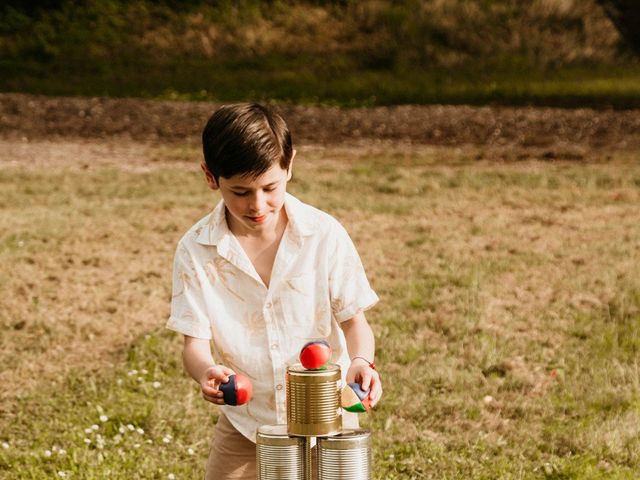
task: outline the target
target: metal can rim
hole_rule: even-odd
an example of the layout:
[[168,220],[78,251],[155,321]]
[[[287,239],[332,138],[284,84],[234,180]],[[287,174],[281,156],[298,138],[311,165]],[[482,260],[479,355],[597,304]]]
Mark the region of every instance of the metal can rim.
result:
[[343,429],[338,435],[318,438],[318,447],[321,449],[325,449],[340,450],[358,448],[369,448],[370,446],[371,432],[366,429],[359,428],[357,429]]
[[256,445],[263,445],[286,446],[293,446],[304,445],[300,438],[292,437],[288,432],[288,428],[286,424],[274,424],[272,425],[264,425],[258,428],[256,438]]

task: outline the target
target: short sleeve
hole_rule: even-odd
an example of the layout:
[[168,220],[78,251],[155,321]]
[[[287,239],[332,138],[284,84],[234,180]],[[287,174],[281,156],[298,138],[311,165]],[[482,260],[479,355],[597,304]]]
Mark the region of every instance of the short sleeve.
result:
[[333,251],[328,252],[331,256],[329,274],[329,286],[332,314],[338,322],[346,321],[359,313],[372,307],[378,302],[379,298],[370,286],[360,258],[353,243],[345,229],[338,222],[332,230]]
[[166,324],[167,328],[192,337],[207,339],[212,339],[211,327],[206,312],[206,307],[201,286],[191,256],[183,244],[179,244],[174,259],[171,310],[170,317]]

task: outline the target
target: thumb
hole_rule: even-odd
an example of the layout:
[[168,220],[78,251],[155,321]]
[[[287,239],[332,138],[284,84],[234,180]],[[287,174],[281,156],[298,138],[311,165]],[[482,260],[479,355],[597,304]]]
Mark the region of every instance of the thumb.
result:
[[235,373],[231,368],[221,365],[220,368],[219,375],[218,379],[223,383],[227,383],[229,381],[229,377],[230,375],[234,375]]
[[224,366],[218,365],[214,365],[206,370],[205,375],[206,380],[208,384],[215,383],[213,384],[226,383],[228,380],[228,375],[232,374],[233,371]]

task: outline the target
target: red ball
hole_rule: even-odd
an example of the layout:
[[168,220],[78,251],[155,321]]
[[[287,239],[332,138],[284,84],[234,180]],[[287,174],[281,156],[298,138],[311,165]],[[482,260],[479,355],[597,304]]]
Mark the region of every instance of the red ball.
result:
[[313,370],[321,368],[330,360],[332,354],[332,350],[329,344],[324,340],[315,340],[304,345],[300,353],[300,361],[305,368]]
[[248,377],[241,374],[233,374],[229,376],[229,381],[226,383],[220,384],[219,388],[223,393],[223,397],[226,404],[235,406],[244,404],[249,402],[252,396],[252,384]]

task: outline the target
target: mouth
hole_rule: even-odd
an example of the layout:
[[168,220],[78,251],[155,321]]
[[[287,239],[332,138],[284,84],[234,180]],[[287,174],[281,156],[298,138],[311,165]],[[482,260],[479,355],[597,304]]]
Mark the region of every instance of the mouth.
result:
[[260,216],[247,216],[247,218],[251,221],[255,223],[261,223],[265,221],[266,219],[266,215],[262,215]]

